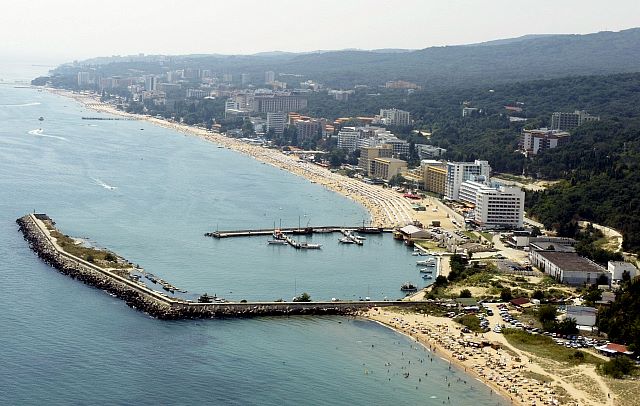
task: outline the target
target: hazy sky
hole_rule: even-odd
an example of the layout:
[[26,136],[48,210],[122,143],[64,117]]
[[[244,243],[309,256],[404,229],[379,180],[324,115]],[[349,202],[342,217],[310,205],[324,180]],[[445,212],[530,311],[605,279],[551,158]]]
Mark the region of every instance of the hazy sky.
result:
[[400,0],[396,1],[374,0],[227,0],[223,1],[201,0],[2,0],[0,20],[0,58],[60,62],[97,56],[123,54],[251,53],[274,50],[295,51],[353,48],[423,48],[431,46],[461,44],[532,34],[551,33],[586,33],[608,30],[614,31],[640,26],[640,0],[541,0],[531,1],[509,0]]

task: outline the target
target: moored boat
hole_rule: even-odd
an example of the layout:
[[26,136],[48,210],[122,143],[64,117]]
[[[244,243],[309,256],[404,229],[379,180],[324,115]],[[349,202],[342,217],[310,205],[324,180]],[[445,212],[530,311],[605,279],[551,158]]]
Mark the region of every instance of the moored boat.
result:
[[268,240],[267,243],[271,245],[285,245],[288,243],[283,239],[276,239],[274,240]]
[[404,292],[408,292],[417,291],[417,287],[411,283],[409,282],[407,282],[402,285],[401,286],[400,290]]

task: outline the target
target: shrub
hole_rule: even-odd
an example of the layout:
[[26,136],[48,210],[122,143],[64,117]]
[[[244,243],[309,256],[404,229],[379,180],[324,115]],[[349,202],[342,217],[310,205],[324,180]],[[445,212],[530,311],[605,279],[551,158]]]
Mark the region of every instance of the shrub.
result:
[[626,357],[620,356],[615,358],[600,366],[600,372],[605,375],[610,376],[616,379],[620,379],[627,375],[631,374],[635,367],[632,361]]
[[472,294],[470,290],[468,289],[464,289],[460,292],[459,297],[462,298],[471,298],[472,296]]

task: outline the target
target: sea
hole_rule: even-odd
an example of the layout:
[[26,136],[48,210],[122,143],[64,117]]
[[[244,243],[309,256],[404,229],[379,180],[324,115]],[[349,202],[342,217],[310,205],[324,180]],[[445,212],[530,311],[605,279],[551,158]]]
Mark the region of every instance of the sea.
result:
[[16,226],[15,219],[32,211],[49,214],[63,232],[96,246],[109,249],[195,296],[206,293],[231,300],[289,300],[305,291],[315,300],[344,299],[395,299],[401,297],[400,285],[407,281],[423,286],[413,252],[387,235],[369,235],[362,246],[339,244],[336,233],[302,238],[322,245],[322,249],[305,251],[267,244],[268,236],[217,240],[203,235],[214,230],[317,225],[358,225],[369,220],[366,210],[355,202],[299,177],[201,139],[139,121],[85,120],[81,117],[111,117],[88,110],[73,100],[14,83],[11,78],[27,80],[43,69],[40,65],[0,66],[0,209],[0,341],[3,350],[0,365],[0,404],[119,404],[342,405],[503,405],[507,403],[477,381],[404,336],[375,323],[348,317],[309,317],[159,321],[126,306],[122,301],[56,272],[33,255]]

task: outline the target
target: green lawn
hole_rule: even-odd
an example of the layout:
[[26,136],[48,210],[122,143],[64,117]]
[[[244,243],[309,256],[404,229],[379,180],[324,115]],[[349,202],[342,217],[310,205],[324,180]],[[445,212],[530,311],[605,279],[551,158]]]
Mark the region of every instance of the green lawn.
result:
[[574,349],[570,349],[555,343],[550,337],[542,335],[534,335],[518,329],[504,329],[503,333],[508,342],[515,347],[539,357],[549,359],[572,366],[584,363],[598,365],[603,363],[604,361],[586,352]]

